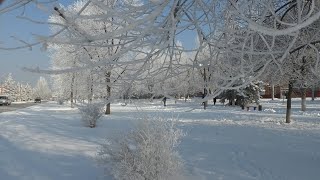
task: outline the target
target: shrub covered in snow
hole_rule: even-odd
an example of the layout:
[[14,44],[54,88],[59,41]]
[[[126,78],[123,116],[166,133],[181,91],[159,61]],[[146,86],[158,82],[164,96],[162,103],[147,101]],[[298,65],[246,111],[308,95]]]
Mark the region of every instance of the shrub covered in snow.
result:
[[109,172],[118,180],[162,180],[175,179],[175,177],[180,177],[183,173],[183,162],[176,149],[179,143],[179,139],[183,136],[182,130],[176,128],[173,121],[161,118],[156,118],[151,120],[141,120],[134,130],[121,137],[108,142],[102,145],[98,154],[98,159],[105,168]]
[[58,101],[56,102],[60,105],[63,105],[64,103],[64,99],[60,98],[56,100]]
[[90,103],[83,106],[79,107],[79,110],[81,114],[81,118],[84,123],[84,124],[86,127],[90,127],[92,128],[96,127],[97,122],[99,119],[103,114],[103,107],[101,104],[93,103],[90,104]]

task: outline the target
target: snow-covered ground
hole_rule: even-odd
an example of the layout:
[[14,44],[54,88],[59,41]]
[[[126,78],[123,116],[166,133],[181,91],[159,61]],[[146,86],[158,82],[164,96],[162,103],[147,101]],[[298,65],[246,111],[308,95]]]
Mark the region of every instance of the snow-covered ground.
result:
[[308,110],[304,112],[299,111],[300,103],[298,99],[293,101],[293,122],[289,124],[284,124],[285,112],[285,103],[281,100],[266,100],[262,101],[263,111],[247,111],[237,107],[225,107],[218,103],[215,107],[211,105],[207,110],[202,110],[199,103],[189,102],[185,103],[169,101],[167,107],[163,107],[160,101],[155,101],[151,103],[147,101],[137,101],[126,106],[119,103],[112,104],[112,115],[103,117],[97,128],[91,129],[82,126],[77,108],[72,109],[65,105],[61,106],[53,102],[44,103],[16,111],[3,113],[0,114],[0,180],[70,180],[113,179],[105,176],[101,168],[97,166],[94,158],[98,147],[106,138],[114,136],[124,132],[133,126],[137,118],[159,115],[179,119],[178,125],[187,135],[183,138],[178,150],[185,161],[188,179],[203,180],[246,180],[250,179],[263,180],[303,180],[318,180],[320,176],[320,100],[312,101],[308,100]]

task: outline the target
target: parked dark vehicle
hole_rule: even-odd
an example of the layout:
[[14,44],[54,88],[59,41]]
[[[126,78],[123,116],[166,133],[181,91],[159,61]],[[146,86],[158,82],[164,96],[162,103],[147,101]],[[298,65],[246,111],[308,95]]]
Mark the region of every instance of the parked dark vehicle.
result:
[[42,98],[39,97],[35,98],[34,103],[41,103],[41,99]]
[[7,105],[5,106],[11,105],[12,100],[8,97],[10,96],[4,95],[0,95],[0,105]]

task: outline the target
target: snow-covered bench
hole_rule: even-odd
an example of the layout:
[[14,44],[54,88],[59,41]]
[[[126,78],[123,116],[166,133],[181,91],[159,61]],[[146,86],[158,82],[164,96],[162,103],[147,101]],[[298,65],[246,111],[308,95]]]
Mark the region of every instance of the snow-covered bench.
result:
[[256,110],[258,106],[258,110],[261,111],[262,111],[262,106],[254,103],[253,104],[249,104],[245,105],[245,106],[248,112],[250,109],[251,108],[253,108],[253,110]]

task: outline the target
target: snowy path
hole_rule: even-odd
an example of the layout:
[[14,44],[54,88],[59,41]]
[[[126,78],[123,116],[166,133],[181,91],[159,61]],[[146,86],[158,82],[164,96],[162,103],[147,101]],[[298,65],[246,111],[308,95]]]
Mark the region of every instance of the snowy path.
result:
[[82,128],[76,120],[73,120],[75,116],[74,111],[67,108],[58,107],[56,110],[53,104],[42,104],[17,111],[0,114],[0,178],[6,180],[49,180],[92,179],[96,179],[98,175],[102,174],[96,166],[92,158],[96,151],[97,143],[96,132],[92,133],[90,129]]
[[312,179],[317,180],[320,174],[319,170],[320,164],[320,134],[297,132],[287,132],[251,127],[246,127],[233,125],[227,126],[209,126],[205,125],[189,126],[189,125],[184,128],[188,133],[181,145],[181,152],[188,165],[191,170],[193,169],[195,173],[205,177],[204,179],[210,179],[213,177],[230,180],[245,180],[249,179],[264,180],[277,179],[282,180],[286,179],[291,180]]
[[188,180],[211,180],[215,179],[222,180],[299,180],[303,179],[318,180],[320,176],[320,105],[319,101],[314,102],[307,112],[301,112],[297,110],[299,106],[298,102],[294,103],[293,123],[289,125],[282,123],[284,119],[284,104],[280,101],[269,101],[263,103],[264,111],[260,112],[254,111],[244,111],[239,108],[216,106],[211,106],[205,111],[195,103],[178,103],[168,102],[168,107],[162,107],[160,102],[148,103],[139,103],[139,107],[132,104],[123,107],[120,103],[112,105],[112,115],[104,118],[97,128],[93,129],[82,127],[77,110],[51,103],[41,104],[17,111],[9,112],[0,114],[0,179],[9,180],[66,180],[75,179],[79,180],[102,179],[103,173],[101,169],[97,167],[94,158],[98,145],[106,138],[124,132],[135,123],[135,118],[160,115],[179,119],[179,125],[187,134],[182,140],[179,151],[186,163]]

